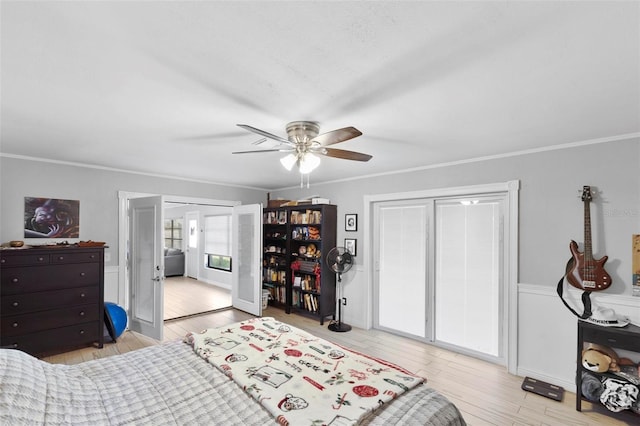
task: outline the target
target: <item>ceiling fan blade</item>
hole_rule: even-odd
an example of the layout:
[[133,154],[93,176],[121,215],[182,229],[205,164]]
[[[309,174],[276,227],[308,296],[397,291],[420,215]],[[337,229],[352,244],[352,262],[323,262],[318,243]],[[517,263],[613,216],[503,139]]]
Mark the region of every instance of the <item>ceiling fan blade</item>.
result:
[[362,135],[362,132],[353,127],[347,127],[335,130],[321,134],[312,139],[312,142],[317,142],[324,146],[330,145],[346,141]]
[[232,154],[239,154],[256,153],[277,152],[292,152],[295,150],[290,149],[286,148],[288,149],[270,149],[258,150],[240,151],[232,152]]
[[367,154],[351,151],[339,149],[331,148],[322,148],[316,152],[326,156],[344,159],[350,160],[361,161],[365,162],[371,160],[372,156]]
[[238,124],[236,125],[244,129],[260,135],[280,142],[289,145],[294,145],[290,141],[281,137],[251,126],[244,124]]
[[239,131],[235,131],[233,132],[227,132],[204,134],[188,136],[182,136],[173,138],[173,140],[182,141],[188,141],[211,140],[223,140],[239,138],[247,135],[245,132]]

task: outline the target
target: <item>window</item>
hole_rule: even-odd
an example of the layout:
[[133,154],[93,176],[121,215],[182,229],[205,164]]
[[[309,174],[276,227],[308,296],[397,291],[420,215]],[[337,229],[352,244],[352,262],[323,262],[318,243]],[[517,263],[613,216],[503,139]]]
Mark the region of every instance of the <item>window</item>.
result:
[[182,219],[169,219],[165,220],[164,233],[164,246],[167,248],[177,248],[182,249],[182,233],[183,229],[182,224]]
[[205,216],[205,233],[204,237],[205,243],[205,257],[206,267],[213,269],[217,269],[227,271],[231,271],[231,231],[232,233],[231,215],[217,215],[213,216]]
[[225,271],[231,271],[231,257],[227,256],[211,254],[207,254],[207,266],[208,268],[224,270]]

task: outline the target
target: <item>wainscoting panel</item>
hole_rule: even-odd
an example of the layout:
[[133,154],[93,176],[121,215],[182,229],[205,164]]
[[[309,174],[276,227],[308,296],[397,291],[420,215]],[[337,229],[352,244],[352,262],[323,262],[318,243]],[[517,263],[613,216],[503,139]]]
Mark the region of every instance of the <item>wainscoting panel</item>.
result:
[[[567,391],[575,392],[577,318],[563,304],[553,287],[520,283],[518,287],[518,375],[531,377],[564,387]],[[634,323],[640,324],[640,298],[631,296],[609,295],[605,291],[591,294],[592,305],[613,308],[618,314],[626,316]],[[582,312],[582,305],[574,301],[580,301],[581,292],[572,288],[567,292],[565,287],[565,299],[571,303],[577,311]]]
[[118,278],[119,270],[118,266],[106,266],[104,269],[104,302],[111,302],[119,304],[123,303],[119,299],[120,294],[119,289],[119,285]]

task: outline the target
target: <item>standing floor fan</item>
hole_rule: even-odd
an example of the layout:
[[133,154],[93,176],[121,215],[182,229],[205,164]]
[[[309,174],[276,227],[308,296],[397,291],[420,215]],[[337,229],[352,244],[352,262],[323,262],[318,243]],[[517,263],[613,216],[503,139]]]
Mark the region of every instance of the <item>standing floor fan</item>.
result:
[[346,299],[342,297],[341,275],[349,270],[353,264],[353,258],[350,251],[342,247],[335,247],[330,250],[326,257],[326,261],[327,265],[337,276],[339,292],[338,303],[338,319],[329,324],[328,329],[335,332],[345,332],[350,331],[352,327],[342,322],[341,317],[342,305],[346,305]]

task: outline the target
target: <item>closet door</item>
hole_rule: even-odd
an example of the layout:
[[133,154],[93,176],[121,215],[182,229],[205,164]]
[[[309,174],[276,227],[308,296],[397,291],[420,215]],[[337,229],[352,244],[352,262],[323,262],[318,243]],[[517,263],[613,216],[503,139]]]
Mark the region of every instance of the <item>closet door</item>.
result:
[[440,343],[453,345],[493,357],[500,357],[502,344],[502,311],[503,301],[501,292],[502,272],[502,215],[504,200],[500,198],[482,197],[435,201],[435,340]]
[[374,327],[422,338],[427,337],[427,297],[427,238],[428,208],[425,202],[420,203],[412,202],[393,202],[377,204],[374,209],[374,228],[378,234],[374,239],[376,259],[376,266],[374,299]]

